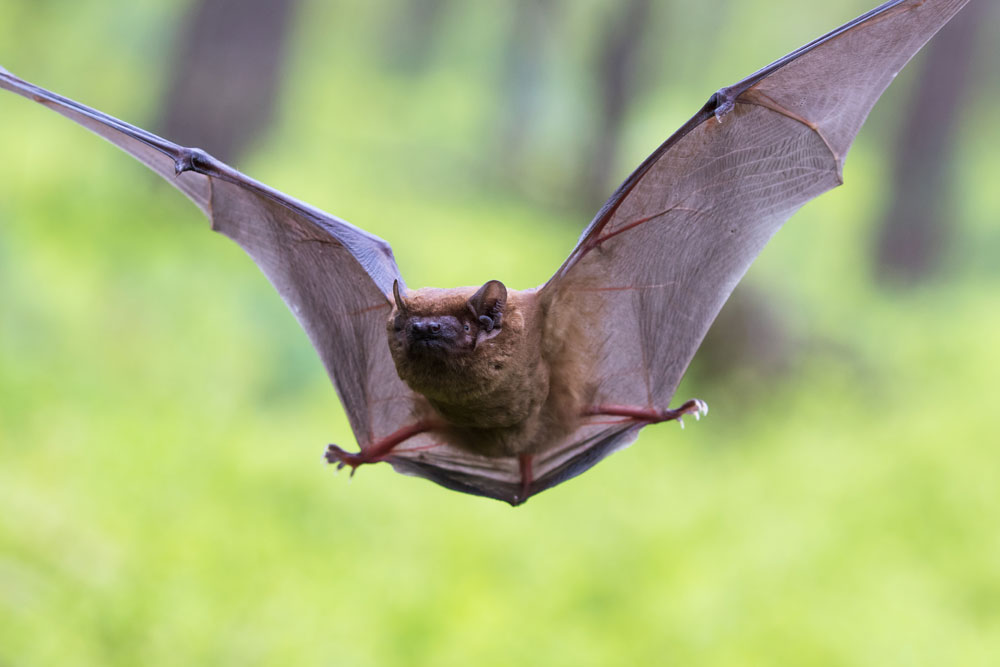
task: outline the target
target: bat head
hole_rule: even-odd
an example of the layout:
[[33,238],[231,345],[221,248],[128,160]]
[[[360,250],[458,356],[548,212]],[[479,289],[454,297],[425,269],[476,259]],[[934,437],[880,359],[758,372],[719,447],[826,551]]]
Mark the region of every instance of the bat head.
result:
[[443,362],[474,353],[481,343],[499,335],[503,327],[503,316],[507,295],[505,286],[500,281],[490,280],[468,299],[458,290],[437,290],[405,301],[399,293],[398,283],[394,283],[393,291],[396,308],[390,323],[390,345],[396,354],[401,354],[411,359],[435,359]]
[[[529,367],[537,362],[538,346],[525,327],[524,304],[518,301],[518,292],[509,293],[503,283],[492,280],[479,287],[448,289],[425,288],[401,295],[397,284],[394,288],[395,308],[387,323],[389,349],[399,376],[410,388],[428,398],[436,407],[480,401],[486,396],[496,397],[505,392],[524,393],[520,388],[533,373]],[[537,338],[537,326],[531,329]]]

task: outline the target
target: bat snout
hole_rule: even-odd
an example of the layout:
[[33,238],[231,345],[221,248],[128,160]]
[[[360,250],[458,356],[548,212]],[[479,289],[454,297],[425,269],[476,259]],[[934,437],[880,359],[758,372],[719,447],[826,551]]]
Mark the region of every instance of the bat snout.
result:
[[456,331],[440,318],[432,317],[411,318],[407,328],[407,336],[410,349],[414,351],[419,350],[425,352],[433,350],[439,352],[452,346]]
[[433,339],[442,337],[444,334],[441,322],[430,318],[412,321],[409,328],[410,338],[417,340]]
[[406,324],[406,337],[410,351],[419,354],[431,353],[438,354],[456,353],[462,351],[467,346],[469,333],[455,317],[447,315],[425,315],[411,317]]

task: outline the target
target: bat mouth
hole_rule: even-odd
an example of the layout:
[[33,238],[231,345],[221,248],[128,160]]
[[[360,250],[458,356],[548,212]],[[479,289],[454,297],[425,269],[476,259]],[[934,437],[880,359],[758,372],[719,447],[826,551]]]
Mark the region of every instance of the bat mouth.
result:
[[409,348],[412,353],[436,356],[444,355],[451,347],[445,339],[438,337],[411,337],[409,343]]

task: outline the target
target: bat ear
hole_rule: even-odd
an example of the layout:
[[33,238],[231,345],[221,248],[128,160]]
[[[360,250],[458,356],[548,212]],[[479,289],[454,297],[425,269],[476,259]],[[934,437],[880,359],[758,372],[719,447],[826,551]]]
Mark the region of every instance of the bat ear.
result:
[[393,285],[393,295],[396,307],[400,313],[407,313],[407,307],[405,303],[400,294],[399,288],[399,284],[398,280],[394,280]]
[[491,280],[486,283],[468,300],[467,304],[470,311],[487,333],[491,332],[495,328],[500,328],[507,295],[506,288],[502,282],[495,280]]

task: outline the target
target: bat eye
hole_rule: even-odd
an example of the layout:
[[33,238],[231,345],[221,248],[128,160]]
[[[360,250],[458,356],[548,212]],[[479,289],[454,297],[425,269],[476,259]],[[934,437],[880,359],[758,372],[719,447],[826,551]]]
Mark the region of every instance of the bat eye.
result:
[[471,329],[470,325],[467,322],[464,326],[464,331],[469,332]]

